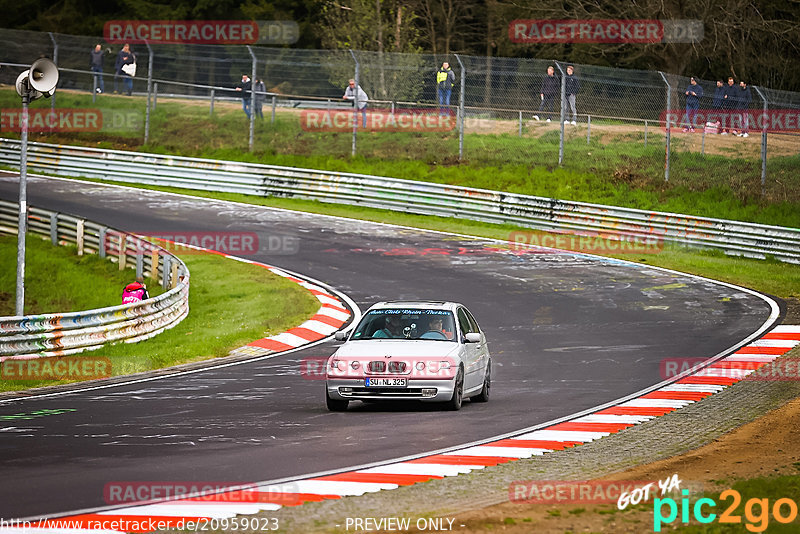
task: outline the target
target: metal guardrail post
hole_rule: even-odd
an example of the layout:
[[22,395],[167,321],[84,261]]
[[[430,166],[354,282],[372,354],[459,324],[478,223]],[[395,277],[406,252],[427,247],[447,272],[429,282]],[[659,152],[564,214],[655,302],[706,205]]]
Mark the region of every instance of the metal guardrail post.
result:
[[[766,193],[767,156],[767,137],[766,120],[762,120],[761,145],[761,158],[762,162],[761,169],[761,194],[763,197]],[[766,118],[768,111],[768,100],[758,86],[754,86],[754,88],[763,101],[763,113]]]
[[162,264],[162,289],[167,290],[169,286],[169,276],[171,261],[171,257],[164,257]]
[[276,114],[276,102],[277,98],[276,95],[272,95],[271,108],[271,124],[275,124]]
[[144,262],[143,253],[141,246],[137,246],[136,261],[136,275],[137,280],[143,278],[143,266]]
[[357,151],[357,138],[358,116],[358,96],[360,85],[359,74],[360,76],[360,65],[352,49],[349,50],[355,64],[355,73],[354,77],[355,85],[354,108],[353,115],[353,125],[352,140],[351,155],[356,157]]
[[53,245],[58,245],[58,213],[52,213],[50,220],[50,240]]
[[466,70],[462,61],[458,54],[453,54],[459,63],[461,73],[460,78],[459,104],[458,115],[459,141],[459,160],[463,159],[464,128],[465,114],[465,82]]
[[565,128],[564,121],[565,117],[566,95],[566,75],[559,62],[554,60],[554,63],[559,70],[561,75],[560,102],[560,127],[559,146],[558,165],[561,166],[563,161]]
[[151,101],[152,84],[153,56],[152,49],[147,41],[144,42],[148,50],[148,66],[147,89],[147,96],[146,117],[145,121],[144,144],[148,144],[149,140],[150,123]]
[[249,106],[250,112],[249,117],[250,121],[249,126],[249,150],[251,153],[254,149],[254,135],[255,113],[255,91],[257,67],[257,59],[250,45],[246,45],[247,49],[250,54],[252,62],[251,90],[250,107]]
[[212,88],[210,91],[210,107],[209,114],[213,116],[214,108],[215,90]]
[[103,226],[99,227],[98,240],[98,255],[101,259],[106,257],[106,252],[107,228]]
[[[665,147],[665,182],[669,181],[670,169],[671,159],[670,161],[671,147],[671,125],[668,117],[667,116]],[[666,110],[671,113],[671,94],[672,88],[663,72],[658,71],[662,78],[667,88]]]

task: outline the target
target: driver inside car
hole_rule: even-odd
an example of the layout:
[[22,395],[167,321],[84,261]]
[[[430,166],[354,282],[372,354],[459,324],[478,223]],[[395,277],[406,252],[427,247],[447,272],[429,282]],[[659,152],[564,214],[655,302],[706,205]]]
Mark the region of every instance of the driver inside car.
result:
[[441,317],[433,317],[429,322],[428,326],[427,331],[420,336],[420,339],[449,339],[449,338],[443,329],[443,321]]
[[403,337],[403,334],[399,317],[392,315],[385,317],[384,328],[377,330],[372,336],[372,338],[388,338],[390,339]]

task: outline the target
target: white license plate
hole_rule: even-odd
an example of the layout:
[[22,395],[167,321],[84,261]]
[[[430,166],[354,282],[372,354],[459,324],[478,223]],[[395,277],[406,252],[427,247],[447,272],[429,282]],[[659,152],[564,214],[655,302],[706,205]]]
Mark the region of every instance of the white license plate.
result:
[[373,378],[367,377],[365,380],[365,387],[407,387],[407,378]]

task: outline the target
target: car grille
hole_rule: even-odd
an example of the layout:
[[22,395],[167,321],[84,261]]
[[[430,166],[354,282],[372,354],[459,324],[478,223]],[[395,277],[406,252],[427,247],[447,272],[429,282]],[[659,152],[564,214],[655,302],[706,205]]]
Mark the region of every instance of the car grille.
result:
[[367,365],[367,372],[373,374],[383,374],[387,373],[396,374],[407,374],[409,369],[407,363],[402,361],[389,361],[388,363],[385,361],[370,361]]

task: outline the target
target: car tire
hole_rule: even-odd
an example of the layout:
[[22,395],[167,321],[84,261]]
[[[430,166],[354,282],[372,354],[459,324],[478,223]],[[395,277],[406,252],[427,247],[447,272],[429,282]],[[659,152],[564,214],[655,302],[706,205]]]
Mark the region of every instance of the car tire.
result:
[[486,375],[485,376],[483,386],[479,394],[471,398],[471,401],[476,402],[480,402],[484,403],[489,401],[490,396],[491,382],[491,359],[487,363]]
[[332,399],[328,394],[326,390],[326,404],[329,411],[338,412],[343,412],[347,410],[350,401],[346,400]]
[[463,368],[460,367],[455,380],[453,396],[450,400],[446,402],[446,409],[453,411],[457,411],[461,409],[463,401],[463,395],[464,375]]

